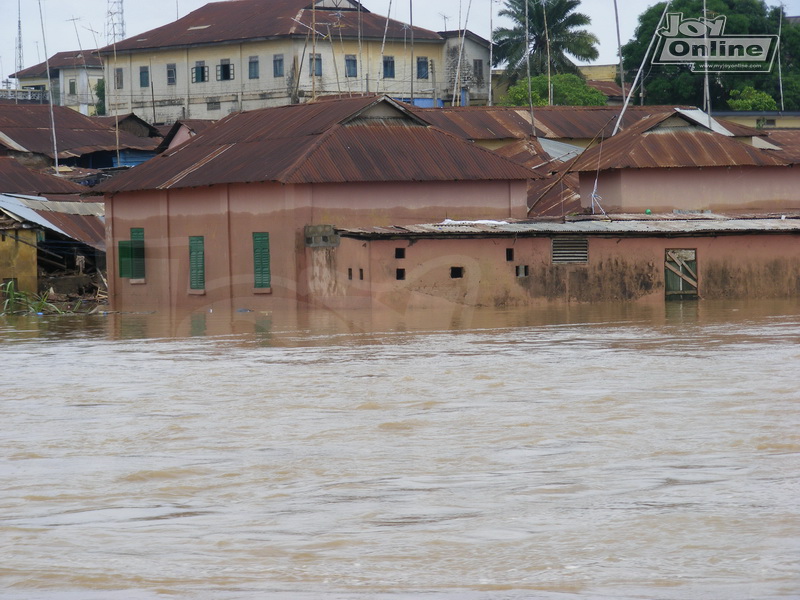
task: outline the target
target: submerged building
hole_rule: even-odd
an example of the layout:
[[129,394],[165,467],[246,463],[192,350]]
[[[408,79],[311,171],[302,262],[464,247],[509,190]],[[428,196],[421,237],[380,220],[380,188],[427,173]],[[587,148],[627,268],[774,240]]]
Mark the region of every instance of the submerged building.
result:
[[[383,306],[398,310],[447,304],[503,307],[552,302],[656,301],[675,298],[796,297],[800,292],[800,196],[790,135],[772,140],[749,128],[730,129],[681,109],[661,110],[632,119],[623,133],[586,150],[558,139],[481,139],[498,152],[478,145],[490,111],[457,111],[438,128],[421,112],[384,96],[313,102],[231,115],[161,155],[101,186],[106,198],[111,303],[118,310],[268,309],[288,305],[336,307]],[[574,178],[569,202],[579,199],[572,214],[530,217],[535,205],[568,176]],[[548,127],[553,136],[578,135],[579,127],[557,132]],[[722,179],[725,193],[711,194],[708,188]],[[524,115],[515,113],[506,117],[526,128]],[[555,155],[561,157],[556,168],[546,166]],[[510,126],[496,135],[512,135]]]
[[[322,268],[337,270],[343,264],[331,259],[341,242],[332,225],[385,226],[447,219],[524,219],[530,170],[426,123],[400,104],[384,96],[335,100],[232,114],[186,142],[95,188],[106,194],[110,298],[116,309],[234,307],[241,305],[264,309],[282,303],[312,303],[320,282],[308,279]],[[352,286],[363,285],[372,277],[365,264],[348,266],[343,273]],[[328,248],[333,254],[313,251]]]

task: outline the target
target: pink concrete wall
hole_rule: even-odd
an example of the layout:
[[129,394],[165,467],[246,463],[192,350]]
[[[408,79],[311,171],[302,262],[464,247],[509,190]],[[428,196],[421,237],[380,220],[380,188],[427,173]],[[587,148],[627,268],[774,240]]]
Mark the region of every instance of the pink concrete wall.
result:
[[[310,224],[331,224],[339,226],[366,226],[438,221],[448,218],[501,218],[525,216],[526,191],[524,182],[466,182],[403,184],[283,185],[270,183],[221,185],[202,188],[129,193],[107,198],[107,232],[111,303],[116,310],[246,308],[259,310],[293,302],[308,302],[323,289],[321,281],[308,275],[310,269],[321,273],[320,266],[309,261],[319,260],[319,253],[311,253],[304,246],[303,227]],[[131,227],[143,227],[145,231],[146,277],[143,283],[117,277],[117,242],[130,238]],[[268,292],[254,289],[252,243],[252,232],[270,233],[272,289]],[[189,289],[189,236],[205,236],[206,287],[203,294]],[[364,258],[356,268],[368,270],[370,266]],[[326,295],[341,296],[338,292]]]
[[[800,235],[748,235],[737,236],[678,238],[594,238],[589,240],[589,263],[585,265],[552,265],[550,238],[487,239],[375,240],[343,239],[340,247],[333,251],[327,250],[325,260],[315,261],[309,276],[326,282],[325,286],[314,290],[311,299],[317,304],[330,307],[350,306],[371,296],[377,305],[401,312],[413,308],[429,308],[450,305],[502,307],[533,305],[554,302],[597,302],[620,301],[665,302],[665,254],[668,249],[692,249],[697,251],[700,297],[711,299],[738,298],[795,298],[800,296]],[[347,271],[369,259],[368,281],[349,280]],[[452,279],[449,270],[455,266],[464,268],[464,278]],[[517,276],[517,266],[528,268],[528,276]],[[396,248],[405,248],[405,258],[395,258]],[[507,261],[506,249],[514,249],[514,261]],[[405,280],[397,280],[398,268],[405,269]]]
[[412,184],[404,183],[358,183],[346,185],[326,184],[313,186],[313,223],[333,223],[341,225],[397,225],[439,222],[448,218],[455,220],[486,219],[527,218],[526,182],[504,182],[421,182]]
[[[603,208],[608,212],[642,212],[647,209],[657,212],[671,212],[675,209],[686,210],[710,210],[719,212],[740,210],[755,211],[775,211],[800,208],[800,169],[792,167],[737,167],[733,168],[675,169],[631,169],[601,172],[598,182],[598,190]],[[580,188],[582,205],[587,208],[591,205],[591,194],[595,180],[595,173],[585,172],[580,174]]]

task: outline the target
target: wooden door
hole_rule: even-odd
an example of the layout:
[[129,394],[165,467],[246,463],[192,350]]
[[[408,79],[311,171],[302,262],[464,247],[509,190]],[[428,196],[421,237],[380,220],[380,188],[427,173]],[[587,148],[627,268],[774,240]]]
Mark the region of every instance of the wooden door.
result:
[[667,299],[689,299],[698,297],[698,274],[696,250],[691,249],[667,249],[665,260],[665,289]]

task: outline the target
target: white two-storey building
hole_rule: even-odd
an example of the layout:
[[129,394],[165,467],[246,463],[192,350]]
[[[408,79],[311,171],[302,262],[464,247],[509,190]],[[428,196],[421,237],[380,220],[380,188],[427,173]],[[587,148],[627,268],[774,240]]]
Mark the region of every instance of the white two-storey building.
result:
[[[95,50],[59,52],[46,61],[12,74],[9,76],[18,80],[22,89],[37,92],[51,92],[53,104],[71,108],[85,115],[95,115],[97,100],[97,82],[103,78],[103,69],[101,60]],[[43,96],[42,101],[47,102],[47,96]]]
[[129,38],[100,50],[105,62],[108,114],[134,113],[152,123],[170,123],[186,118],[218,119],[232,112],[303,102],[318,96],[380,93],[424,105],[476,104],[487,103],[490,79],[489,42],[470,32],[436,32],[412,26],[372,13],[354,0],[230,0],[208,4],[172,23]]

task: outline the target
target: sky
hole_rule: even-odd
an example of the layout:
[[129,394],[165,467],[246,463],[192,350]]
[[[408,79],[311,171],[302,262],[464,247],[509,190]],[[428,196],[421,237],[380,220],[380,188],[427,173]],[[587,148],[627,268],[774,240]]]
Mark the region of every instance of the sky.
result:
[[[104,46],[108,0],[0,0],[0,73],[3,81],[15,71],[18,6],[21,6],[24,67],[28,67],[45,61],[45,48],[50,56],[58,52]],[[457,29],[460,15],[462,23],[470,12],[466,28],[488,39],[490,34],[490,14],[494,14],[494,28],[509,24],[496,17],[503,3],[499,0],[363,0],[363,5],[372,12],[387,16],[391,4],[391,17],[408,23],[410,6],[413,1],[414,25],[438,31],[446,29]],[[126,38],[163,25],[206,4],[210,0],[124,0]],[[583,0],[579,10],[589,16],[593,23],[587,28],[598,36],[600,57],[594,64],[612,64],[617,62],[617,39],[614,18],[614,0]],[[623,43],[631,39],[640,13],[657,2],[649,0],[617,0],[620,17],[620,26]],[[782,0],[788,15],[800,15],[800,0]],[[779,0],[767,0],[768,5],[777,5]]]

